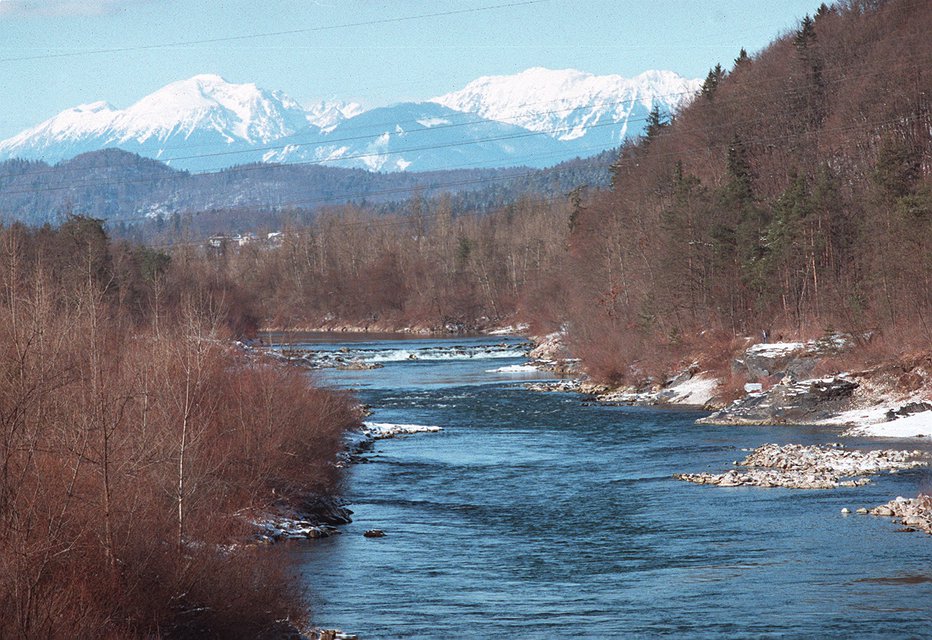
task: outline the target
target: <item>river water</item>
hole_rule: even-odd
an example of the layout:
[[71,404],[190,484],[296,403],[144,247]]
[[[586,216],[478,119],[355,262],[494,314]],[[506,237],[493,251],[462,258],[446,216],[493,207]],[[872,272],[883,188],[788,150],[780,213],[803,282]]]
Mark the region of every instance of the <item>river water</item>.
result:
[[[355,517],[341,535],[293,546],[309,595],[315,624],[356,633],[365,640],[388,638],[630,638],[667,636],[697,638],[932,637],[932,536],[900,532],[890,519],[840,514],[841,507],[876,506],[898,495],[913,496],[929,480],[922,470],[883,475],[866,487],[816,491],[701,486],[673,480],[674,472],[723,471],[750,448],[767,442],[815,444],[840,440],[835,430],[823,427],[719,427],[694,425],[699,411],[585,405],[577,394],[529,392],[521,383],[543,374],[494,370],[523,363],[516,339],[484,338],[452,341],[423,340],[318,345],[385,365],[377,370],[318,373],[325,383],[351,388],[374,409],[373,421],[441,426],[445,430],[378,442],[368,462],[351,467],[346,493]],[[385,538],[364,538],[363,531],[383,528]],[[847,440],[849,446],[879,446],[874,442]]]

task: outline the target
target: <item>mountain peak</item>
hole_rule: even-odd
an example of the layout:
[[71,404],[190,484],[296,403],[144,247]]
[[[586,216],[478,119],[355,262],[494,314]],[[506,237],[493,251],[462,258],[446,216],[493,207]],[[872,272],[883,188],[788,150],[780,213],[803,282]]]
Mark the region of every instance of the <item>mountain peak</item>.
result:
[[197,74],[185,80],[179,81],[183,83],[194,83],[202,86],[207,85],[213,85],[232,84],[221,76],[217,74],[205,73],[203,74]]
[[[647,71],[632,79],[613,74],[600,76],[573,69],[554,70],[543,67],[534,67],[512,75],[485,76],[468,83],[463,89],[437,97],[434,101],[454,109],[477,114],[485,118],[507,122],[565,141],[579,139],[587,135],[593,126],[641,119],[644,112],[656,106],[672,112],[688,100],[699,89],[699,80],[688,80],[671,71]],[[625,126],[615,144],[629,132]],[[638,126],[631,129],[637,132],[644,127]]]
[[309,161],[386,170],[438,169],[450,164],[480,166],[538,165],[601,152],[643,131],[650,108],[657,106],[667,112],[676,110],[699,89],[700,80],[688,80],[671,71],[647,71],[631,79],[616,75],[597,75],[571,68],[532,67],[515,74],[478,77],[461,89],[419,104],[408,103],[366,111],[356,103],[328,99],[305,108],[281,91],[271,91],[251,83],[232,83],[216,73],[199,74],[167,84],[122,110],[101,101],[76,106],[0,143],[0,158],[31,158],[53,162],[98,149],[114,147],[174,164],[173,157],[186,168],[210,170],[250,161],[283,162]]
[[89,103],[78,105],[69,111],[76,113],[99,113],[103,112],[114,111],[115,109],[111,104],[105,101],[97,101]]

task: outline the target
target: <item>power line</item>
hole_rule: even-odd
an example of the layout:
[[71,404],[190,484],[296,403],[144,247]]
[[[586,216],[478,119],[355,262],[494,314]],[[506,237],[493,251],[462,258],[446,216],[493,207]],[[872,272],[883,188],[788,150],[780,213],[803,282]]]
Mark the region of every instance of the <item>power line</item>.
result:
[[[148,178],[135,180],[112,180],[91,182],[59,187],[48,187],[40,189],[30,189],[15,191],[6,191],[5,195],[59,191],[67,191],[98,186],[110,186],[120,184],[153,182]],[[243,170],[265,170],[315,164],[320,165],[327,160],[319,160],[310,162],[281,165],[256,165],[223,170],[227,172],[237,172]],[[370,154],[355,154],[354,158],[406,153],[413,151],[460,146],[464,143],[447,144]],[[454,182],[447,185],[418,185],[408,188],[399,188],[387,190],[394,193],[420,189],[436,190],[445,186],[460,186],[458,182]],[[775,92],[764,92],[750,96],[744,96],[742,101],[734,101],[722,104],[732,108],[746,100],[773,93],[787,94],[783,89]],[[510,138],[513,136],[501,136],[466,142],[466,144],[477,144],[490,141]],[[275,205],[246,205],[251,209],[260,209],[275,206],[279,208],[289,206],[288,202]],[[506,180],[514,179],[510,175],[479,179],[479,182]],[[349,194],[344,197],[371,197],[379,194],[379,191],[365,193]],[[849,74],[831,81],[838,83],[860,77]],[[334,201],[334,197],[324,200],[318,199],[298,202],[317,203]],[[722,122],[721,127],[731,127],[743,124],[732,122]],[[539,131],[519,134],[521,136],[540,135]],[[924,63],[922,59],[914,61],[916,67],[922,67]],[[597,126],[611,126],[616,123],[605,123]],[[753,125],[756,119],[743,123]],[[187,174],[178,174],[178,177],[187,177]],[[882,69],[873,73],[881,73]],[[473,182],[468,180],[465,184]]]
[[540,4],[549,0],[523,0],[523,1],[447,11],[420,14],[373,20],[271,32],[267,32],[194,40],[124,47],[93,49],[79,51],[8,58],[0,58],[0,63],[72,57],[88,55],[121,53],[152,50],[203,44],[211,44],[269,37],[277,37],[358,27],[399,23],[430,18],[459,15]]
[[[397,136],[428,132],[433,132],[481,124],[513,124],[506,121],[516,121],[529,116],[540,116],[555,115],[584,108],[619,106],[639,102],[640,98],[629,98],[622,100],[591,103],[581,107],[576,106],[544,111],[528,111],[494,120],[480,117],[463,122],[447,123],[421,129],[402,131],[385,131],[382,135]],[[373,135],[361,135],[306,142],[292,142],[245,149],[166,157],[150,158],[167,164],[173,161],[238,155],[288,149],[294,147],[323,147],[339,143],[371,139]],[[415,123],[419,123],[425,118],[417,118],[409,120],[391,121],[362,126],[348,127],[349,131]],[[676,98],[694,94],[693,90],[652,96],[652,99],[661,99]],[[106,164],[64,169],[85,172],[89,169],[108,168]],[[522,127],[532,134],[548,135],[565,129],[554,128],[548,131],[533,131]],[[54,167],[48,169],[34,172],[30,175],[41,175],[45,173],[60,173],[62,169]],[[454,111],[450,118],[461,116],[473,117],[477,114]],[[160,151],[193,148],[197,147],[163,147]],[[217,171],[199,172],[203,174],[218,173],[233,168],[229,167]],[[335,162],[346,158],[326,158],[324,162]],[[539,101],[535,104],[559,102],[559,100]],[[624,122],[603,123],[608,126],[612,124],[622,125]],[[299,165],[303,162],[294,162],[286,165]],[[305,161],[311,164],[319,161]],[[638,122],[643,119],[632,120]]]
[[[186,160],[215,157],[282,149],[293,146],[323,147],[341,142],[370,139],[371,135],[337,138],[330,140],[267,146],[243,150],[196,154],[159,159],[159,161]],[[283,167],[334,163],[344,160],[357,159],[387,155],[383,153],[372,153],[332,158],[274,164],[265,164],[228,167],[217,171],[201,172],[201,175],[214,173],[235,172],[266,169],[279,166]],[[402,132],[406,134],[426,132],[466,126],[479,123],[492,122],[500,122],[481,119],[458,123],[452,123],[424,129]],[[517,120],[526,116],[559,114],[565,111],[573,111],[575,107],[540,112],[530,111],[504,119]],[[737,104],[765,95],[786,94],[785,88],[776,91],[745,95]],[[863,76],[856,76],[849,73],[826,82],[829,84],[840,84]],[[564,127],[545,132],[530,131],[519,136],[549,135],[558,131],[565,131],[569,128]],[[50,167],[48,169],[32,172],[31,175],[58,174],[62,173],[62,168]],[[96,168],[110,168],[106,165],[92,165],[65,169],[84,172]],[[637,98],[596,104],[611,106],[636,102]],[[691,92],[677,92],[660,95],[653,98],[663,98],[680,97]],[[912,66],[923,67],[930,56],[912,60]],[[371,126],[377,127],[416,122],[416,119],[408,121],[388,122]],[[479,138],[463,144],[474,144],[506,138]],[[416,148],[385,153],[393,154],[430,149]],[[859,67],[878,64],[877,59],[863,62]],[[110,184],[110,180],[101,182],[86,183],[86,185],[102,184]],[[881,70],[863,74],[867,76],[886,72]],[[610,126],[620,123],[604,123],[593,127]],[[386,131],[390,137],[401,135],[397,132]],[[626,122],[643,122],[644,119],[630,120]],[[85,185],[75,185],[76,189]],[[730,105],[734,105],[736,101],[731,101]],[[20,192],[6,192],[15,194]],[[546,103],[552,101],[540,101]],[[67,188],[56,188],[62,190]]]
[[[372,136],[366,135],[303,143],[295,143],[276,145],[240,150],[187,155],[168,158],[159,158],[158,161],[166,161],[216,157],[273,150],[279,150],[289,147],[322,147],[345,141],[364,140]],[[471,120],[466,122],[441,125],[422,130],[404,131],[404,135],[426,131],[440,130],[487,122],[500,122],[504,120],[518,120],[523,117],[541,115],[552,115],[574,110],[576,106],[546,111],[529,111],[494,121],[483,119]],[[69,168],[50,167],[46,170],[34,171],[31,175],[41,175],[45,173],[59,173],[70,170],[85,172],[90,169],[101,168],[108,168],[107,164]],[[258,167],[253,166],[227,167],[213,172],[200,172],[204,174],[252,170],[279,166],[269,162]],[[321,164],[325,162],[333,163],[341,160],[358,158],[343,157],[284,163],[280,166],[293,166],[305,164]],[[850,73],[852,67],[848,67],[846,74],[827,82],[831,84],[839,84],[862,76],[855,76]],[[594,106],[612,106],[636,102],[637,98],[592,104]],[[368,126],[375,127],[408,124],[420,120],[416,119],[381,123]],[[745,95],[739,103],[762,95],[785,94],[785,89],[771,92]],[[652,97],[657,99],[681,97],[692,92],[677,92]],[[860,63],[859,67],[877,64],[882,61],[873,59]],[[924,58],[913,59],[913,66],[924,67]],[[534,102],[529,104],[545,104],[560,101],[559,99]],[[390,136],[402,135],[397,132],[385,131]],[[864,75],[874,75],[885,71],[874,71]],[[363,127],[350,127],[349,131],[361,129]],[[900,57],[890,59],[899,61]],[[545,132],[532,132],[536,134]]]
[[[877,130],[885,125],[903,122],[903,118],[891,118],[868,123],[862,123],[821,129],[819,133],[838,133],[856,130],[864,130],[866,126]],[[811,136],[813,132],[798,132],[778,136],[751,138],[742,139],[747,144],[763,144],[772,143]],[[692,151],[700,151],[696,156],[707,156],[708,149],[702,146],[685,147],[685,152],[682,150],[661,154],[652,153],[651,158],[680,158],[689,157]],[[258,212],[269,209],[268,207],[243,205],[243,206],[220,209],[221,213],[250,212]],[[302,204],[314,204],[321,199],[304,201],[298,200],[277,206],[278,211],[289,207],[298,208]],[[378,218],[373,220],[360,222],[359,225],[369,225],[378,223]],[[561,195],[543,199],[552,202],[565,197]],[[492,181],[500,178],[491,178],[486,181]],[[472,182],[480,182],[485,181],[480,179]],[[471,212],[480,215],[483,212]],[[513,176],[518,179],[524,176]]]
[[[324,159],[283,164],[263,164],[235,167],[217,172],[206,172],[198,175],[216,175],[224,173],[237,173],[241,171],[270,170],[306,166],[320,166],[325,163],[337,161],[369,158],[457,147],[548,135],[542,132],[525,131],[519,133],[489,137],[472,140],[423,146],[394,150],[353,154],[334,159]],[[151,177],[125,180],[85,182],[72,185],[34,189],[0,191],[0,195],[11,195],[60,191],[68,191],[91,187],[153,182]],[[613,121],[590,126],[590,129],[619,125]],[[179,171],[179,174],[165,178],[169,180],[190,176]],[[555,131],[570,130],[572,127],[562,127]],[[646,118],[633,120],[637,122],[645,122]]]

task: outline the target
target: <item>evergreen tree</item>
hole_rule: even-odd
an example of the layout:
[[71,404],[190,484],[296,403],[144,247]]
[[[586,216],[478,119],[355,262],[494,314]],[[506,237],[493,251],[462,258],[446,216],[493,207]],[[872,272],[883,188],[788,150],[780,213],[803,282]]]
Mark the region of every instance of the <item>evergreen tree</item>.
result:
[[669,121],[665,120],[656,104],[651,110],[648,116],[644,142],[645,146],[648,145],[659,136],[663,129],[669,125]]
[[584,209],[581,204],[585,185],[576,186],[568,195],[571,203],[571,210],[568,221],[568,227],[571,234],[577,227],[581,213]]
[[727,170],[729,181],[727,188],[736,200],[745,203],[750,202],[753,197],[751,181],[752,177],[750,165],[747,156],[747,151],[740,137],[734,134],[727,153]]
[[807,14],[802,21],[800,27],[797,31],[794,38],[794,44],[799,51],[803,51],[808,48],[815,39],[816,38],[813,19]]
[[728,149],[726,167],[728,180],[718,192],[719,222],[713,231],[713,242],[720,257],[739,281],[755,290],[760,288],[760,269],[757,263],[762,257],[764,252],[762,243],[765,224],[764,210],[757,204],[754,194],[752,172],[747,151],[740,137],[735,133]]
[[725,73],[720,64],[716,64],[709,72],[700,89],[700,95],[710,100],[713,98],[718,86],[725,77]]
[[814,21],[810,16],[806,15],[794,37],[794,44],[803,67],[804,78],[800,92],[803,102],[801,106],[802,112],[806,114],[806,124],[817,127],[825,117],[825,88],[822,73],[823,63],[818,48]]

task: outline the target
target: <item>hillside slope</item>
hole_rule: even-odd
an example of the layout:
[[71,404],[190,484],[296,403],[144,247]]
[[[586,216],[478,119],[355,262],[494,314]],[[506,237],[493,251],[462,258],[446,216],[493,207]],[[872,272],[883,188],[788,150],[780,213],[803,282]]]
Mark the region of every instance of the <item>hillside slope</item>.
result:
[[115,149],[87,153],[53,166],[40,162],[16,160],[0,162],[0,218],[38,224],[60,221],[66,213],[76,213],[132,225],[146,220],[167,219],[176,214],[197,214],[204,211],[225,210],[234,213],[241,230],[266,226],[272,213],[286,211],[313,211],[350,202],[363,203],[380,210],[399,208],[412,197],[432,198],[449,193],[458,211],[483,211],[515,202],[521,195],[560,197],[580,185],[591,185],[596,189],[609,186],[609,168],[618,153],[613,150],[593,157],[565,162],[546,169],[465,169],[450,171],[385,173],[314,165],[255,164],[239,166],[217,172],[196,174],[175,170],[159,162]]
[[932,50],[932,4],[909,0],[846,2],[822,9],[753,58],[740,54],[730,70],[712,69],[699,96],[671,124],[655,123],[640,142],[626,146],[614,168],[614,190],[595,199],[575,220],[567,279],[563,282],[576,349],[597,376],[618,381],[717,341],[726,343],[737,336],[819,335],[824,330],[841,328],[859,335],[883,335],[895,349],[932,343],[932,78],[928,64]]

